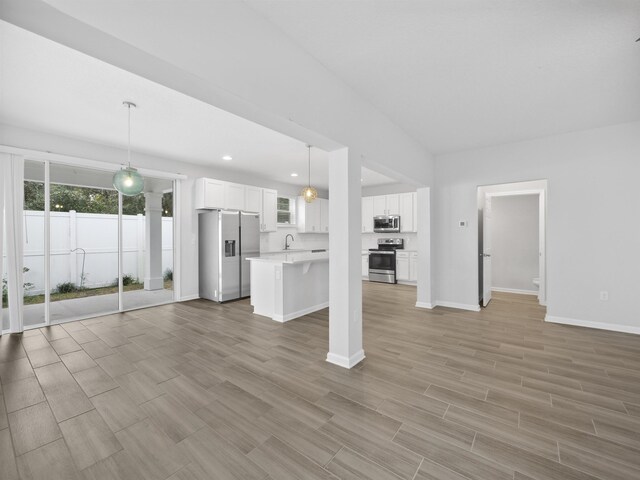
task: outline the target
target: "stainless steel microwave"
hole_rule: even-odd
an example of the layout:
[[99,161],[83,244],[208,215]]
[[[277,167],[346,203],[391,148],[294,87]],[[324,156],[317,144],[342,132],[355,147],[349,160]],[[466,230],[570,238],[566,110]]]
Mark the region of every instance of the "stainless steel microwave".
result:
[[374,216],[373,220],[374,232],[381,233],[400,232],[400,215],[382,215],[380,216]]

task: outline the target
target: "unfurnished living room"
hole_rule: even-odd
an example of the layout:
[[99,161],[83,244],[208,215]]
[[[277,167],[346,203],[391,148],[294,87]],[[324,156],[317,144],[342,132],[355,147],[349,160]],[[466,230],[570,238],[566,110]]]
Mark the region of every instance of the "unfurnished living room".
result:
[[640,171],[640,0],[91,0],[0,0],[0,274],[3,280],[0,325],[0,479],[93,480],[267,479],[482,480],[640,480],[640,232],[637,188]]

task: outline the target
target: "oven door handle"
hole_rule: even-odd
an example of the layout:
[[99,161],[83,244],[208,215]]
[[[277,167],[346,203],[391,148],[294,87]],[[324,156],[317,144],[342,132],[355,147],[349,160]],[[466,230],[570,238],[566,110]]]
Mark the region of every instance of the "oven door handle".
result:
[[375,252],[370,252],[369,255],[380,255],[378,254],[385,255],[395,255],[395,251],[379,251]]

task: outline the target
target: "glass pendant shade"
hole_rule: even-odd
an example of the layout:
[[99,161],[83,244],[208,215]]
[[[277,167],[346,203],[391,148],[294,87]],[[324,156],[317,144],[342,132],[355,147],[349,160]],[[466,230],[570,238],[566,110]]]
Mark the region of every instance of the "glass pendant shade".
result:
[[307,145],[308,151],[308,185],[302,190],[300,194],[304,199],[308,203],[312,203],[317,197],[317,190],[311,186],[310,175],[311,151],[311,145]]
[[135,168],[127,167],[116,172],[113,177],[113,185],[116,190],[126,196],[134,196],[139,194],[143,191],[144,185],[144,178],[139,174]]
[[317,190],[311,186],[307,186],[301,191],[301,195],[307,203],[310,203],[314,201],[317,197]]

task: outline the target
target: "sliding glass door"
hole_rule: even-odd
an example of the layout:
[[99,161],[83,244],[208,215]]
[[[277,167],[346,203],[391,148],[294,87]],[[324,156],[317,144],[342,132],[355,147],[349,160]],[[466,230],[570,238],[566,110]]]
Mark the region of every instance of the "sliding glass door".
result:
[[[24,202],[17,222],[12,217],[12,224],[21,225],[21,260],[22,278],[16,284],[22,283],[22,292],[15,297],[22,300],[22,323],[25,329],[171,302],[173,297],[173,180],[145,178],[145,191],[136,197],[121,196],[112,186],[113,172],[43,161],[24,160],[24,175],[18,177],[23,189],[18,190]],[[2,242],[2,329],[6,331],[10,326],[9,302],[8,283],[7,240]],[[6,239],[4,207],[0,204],[1,235]]]

